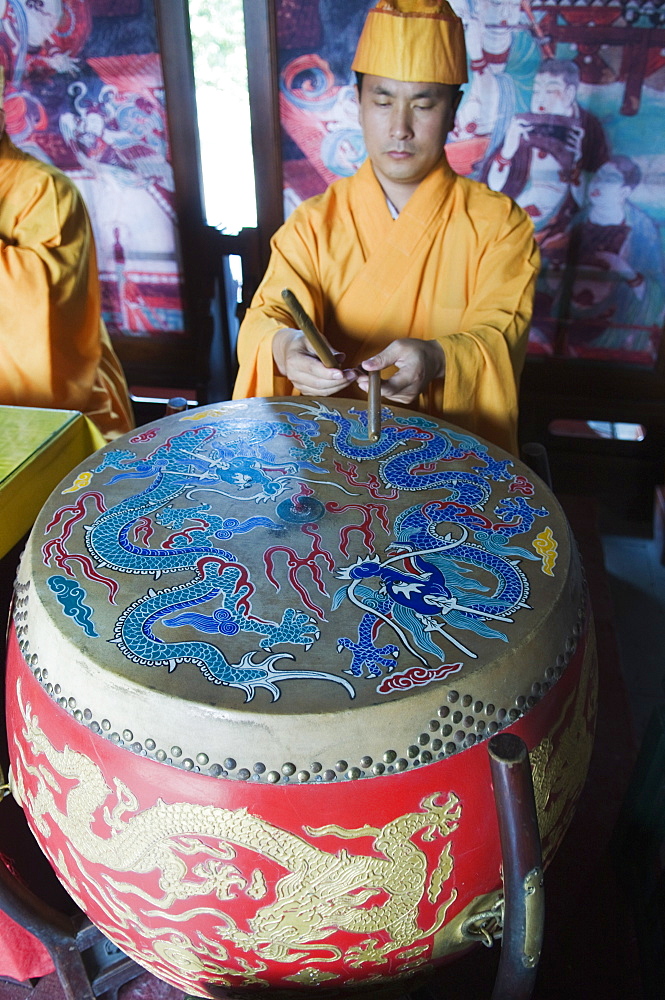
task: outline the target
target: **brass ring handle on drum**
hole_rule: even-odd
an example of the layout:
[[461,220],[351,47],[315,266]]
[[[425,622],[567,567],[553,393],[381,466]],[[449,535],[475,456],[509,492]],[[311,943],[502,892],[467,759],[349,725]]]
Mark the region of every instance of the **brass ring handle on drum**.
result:
[[[293,292],[286,287],[281,294],[298,326],[305,336],[321,362],[328,368],[338,368],[344,355],[335,351],[325,336],[318,329],[306,312]],[[371,442],[379,441],[381,434],[381,376],[379,371],[366,372],[362,369],[356,369],[360,372],[369,376],[368,393],[368,437]]]
[[523,740],[514,733],[498,733],[489,741],[488,749],[503,861],[504,898],[505,902],[502,948],[492,1000],[529,1000],[532,994],[542,945],[544,924],[544,894],[541,844],[528,750]]
[[0,765],[0,801],[6,797],[11,794],[12,791],[10,782],[5,779],[4,771]]

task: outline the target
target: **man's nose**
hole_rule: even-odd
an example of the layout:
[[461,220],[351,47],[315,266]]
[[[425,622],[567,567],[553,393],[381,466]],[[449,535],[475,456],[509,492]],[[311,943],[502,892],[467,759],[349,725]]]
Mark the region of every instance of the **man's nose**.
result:
[[394,108],[391,117],[391,136],[398,139],[408,138],[413,134],[412,129],[411,116],[408,109]]

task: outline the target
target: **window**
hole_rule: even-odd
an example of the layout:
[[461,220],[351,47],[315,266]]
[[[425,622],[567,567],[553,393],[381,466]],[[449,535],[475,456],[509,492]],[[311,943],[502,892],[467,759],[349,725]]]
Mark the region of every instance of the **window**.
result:
[[233,236],[242,229],[256,227],[257,219],[251,135],[244,20],[242,0],[189,0],[189,5],[206,220],[208,224]]

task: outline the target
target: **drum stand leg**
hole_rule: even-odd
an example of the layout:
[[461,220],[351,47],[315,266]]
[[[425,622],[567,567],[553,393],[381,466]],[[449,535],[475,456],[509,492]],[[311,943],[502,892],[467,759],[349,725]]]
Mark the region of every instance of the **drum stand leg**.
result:
[[488,748],[503,860],[504,904],[504,924],[500,960],[491,1000],[527,1000],[532,996],[542,944],[544,924],[544,896],[541,846],[528,752],[525,743],[513,733],[499,733],[489,741]]
[[94,1000],[103,996],[109,1000],[116,996],[119,986],[143,973],[144,969],[120,952],[118,957],[96,976],[89,973],[80,954],[104,939],[102,933],[81,914],[79,918],[62,913],[42,901],[0,861],[0,907],[9,917],[36,937],[45,946],[51,957],[66,1000]]
[[11,919],[31,933],[42,942],[51,956],[67,1000],[95,1000],[80,954],[75,944],[75,932],[72,922],[65,916],[41,901],[0,863],[0,906]]

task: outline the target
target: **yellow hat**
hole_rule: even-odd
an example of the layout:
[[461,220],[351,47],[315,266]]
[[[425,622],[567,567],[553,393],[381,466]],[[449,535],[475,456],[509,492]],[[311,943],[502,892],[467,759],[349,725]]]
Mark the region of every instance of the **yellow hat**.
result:
[[358,43],[351,69],[357,72],[408,82],[434,82],[450,84],[467,83],[467,60],[462,21],[454,12],[447,0],[378,0],[376,6],[369,11]]

